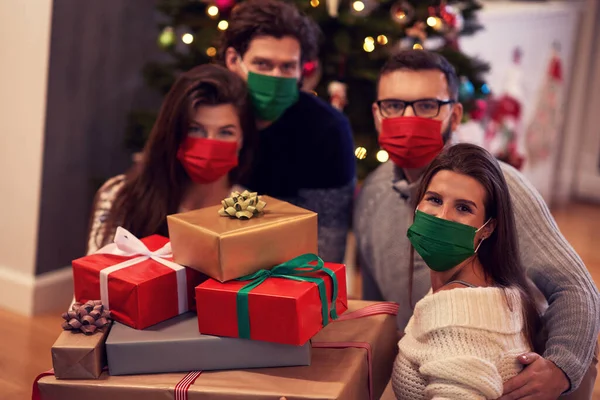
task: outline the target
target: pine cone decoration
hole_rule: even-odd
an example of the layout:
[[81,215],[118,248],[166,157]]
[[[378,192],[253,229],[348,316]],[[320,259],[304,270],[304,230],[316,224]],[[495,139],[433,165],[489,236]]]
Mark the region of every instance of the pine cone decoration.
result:
[[232,192],[229,198],[224,199],[222,202],[223,207],[219,211],[218,215],[246,220],[258,215],[262,212],[266,204],[256,192],[250,192],[246,190],[242,193],[236,192]]
[[62,318],[66,320],[62,325],[63,330],[71,330],[75,332],[79,331],[87,335],[92,335],[96,330],[106,327],[110,322],[110,311],[104,308],[100,300],[93,301],[91,300],[83,304],[78,302],[73,304],[72,309],[67,312],[62,314]]

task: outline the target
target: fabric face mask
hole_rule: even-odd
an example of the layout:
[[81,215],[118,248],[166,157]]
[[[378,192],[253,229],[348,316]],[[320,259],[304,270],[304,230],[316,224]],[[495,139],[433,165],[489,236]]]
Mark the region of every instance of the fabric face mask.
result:
[[241,68],[246,72],[248,89],[257,118],[264,121],[275,121],[290,107],[296,103],[299,97],[298,81],[296,78],[278,77],[260,74],[249,71],[243,62],[242,57],[238,55]]
[[177,157],[182,164],[185,170],[193,182],[201,184],[212,183],[225,175],[238,165],[238,142],[225,141],[203,138],[187,137],[182,143],[177,153]]
[[277,77],[259,74],[249,71],[247,84],[254,109],[258,119],[266,121],[276,121],[286,110],[297,102],[299,95],[297,78]]
[[478,229],[471,226],[439,218],[417,210],[414,222],[408,230],[407,236],[417,252],[423,259],[430,269],[439,272],[443,272],[449,270],[458,265],[476,253],[483,240],[479,243],[478,247],[474,250],[474,242],[476,233],[488,224],[489,220],[482,226]]
[[442,121],[419,117],[396,117],[382,119],[381,128],[381,133],[379,137],[379,142],[382,148],[388,152],[393,162],[400,168],[419,168],[427,166],[442,150],[444,146],[441,131]]

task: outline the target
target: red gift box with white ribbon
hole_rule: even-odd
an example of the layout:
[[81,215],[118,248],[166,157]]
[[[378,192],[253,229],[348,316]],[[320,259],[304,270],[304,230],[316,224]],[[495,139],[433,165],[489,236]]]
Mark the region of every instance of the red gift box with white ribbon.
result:
[[144,329],[195,308],[194,295],[194,288],[205,280],[206,276],[196,271],[172,262],[171,245],[168,238],[157,235],[153,235],[140,240],[123,228],[119,227],[116,232],[114,242],[87,256],[72,261],[73,271],[75,299],[80,302],[100,299],[103,305],[110,310],[113,319],[136,329]]

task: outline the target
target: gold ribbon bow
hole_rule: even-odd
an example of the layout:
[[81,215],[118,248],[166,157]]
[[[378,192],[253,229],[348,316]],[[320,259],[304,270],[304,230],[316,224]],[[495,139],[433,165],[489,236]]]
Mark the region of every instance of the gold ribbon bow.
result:
[[90,301],[83,304],[78,302],[74,303],[71,309],[67,312],[62,314],[62,318],[66,321],[61,325],[64,330],[80,331],[87,335],[91,335],[98,329],[102,329],[110,323],[110,311],[104,308],[100,300]]
[[256,192],[250,192],[246,190],[241,193],[232,191],[231,196],[221,201],[223,206],[219,211],[220,216],[236,218],[245,220],[256,216],[261,213],[266,205],[266,202],[262,201],[260,196],[258,196]]

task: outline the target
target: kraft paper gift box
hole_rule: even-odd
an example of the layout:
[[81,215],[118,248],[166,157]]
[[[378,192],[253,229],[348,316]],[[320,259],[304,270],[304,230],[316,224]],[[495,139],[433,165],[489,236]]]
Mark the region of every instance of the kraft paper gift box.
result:
[[[42,377],[38,382],[39,400],[61,400],[73,398],[124,400],[162,400],[175,399],[175,387],[179,386],[178,393],[185,392],[185,397],[178,395],[177,399],[200,400],[251,400],[278,399],[285,396],[287,400],[354,400],[377,399],[381,396],[390,378],[397,347],[396,319],[394,315],[384,314],[331,323],[313,339],[312,362],[310,366],[229,371],[202,372],[196,379],[184,380],[185,374],[180,373],[125,376],[109,376],[105,371],[100,380],[72,381],[59,380],[51,376]],[[349,312],[383,304],[358,301],[349,301]]]
[[104,306],[109,309],[114,320],[137,329],[143,329],[195,308],[194,287],[207,278],[197,271],[178,265],[172,261],[169,239],[158,235],[153,235],[140,240],[123,228],[118,228],[115,237],[115,242],[90,255],[72,261],[75,297],[78,302],[101,299]]
[[214,370],[256,368],[310,365],[311,351],[309,342],[303,346],[293,346],[246,340],[203,335],[198,332],[197,319],[195,313],[186,313],[144,330],[136,330],[115,322],[107,340],[106,347],[110,375],[120,375],[177,372],[187,372],[195,370]]
[[55,376],[60,379],[97,379],[101,374],[103,368],[106,364],[105,342],[111,326],[109,326],[91,335],[85,335],[82,333],[75,333],[71,331],[63,331],[51,348],[53,367]]
[[232,280],[255,272],[261,269],[268,269],[304,253],[317,253],[317,214],[285,202],[266,196],[260,198],[267,204],[262,213],[248,220],[219,216],[220,205],[168,216],[168,226],[175,262],[197,270],[221,282]]
[[[347,308],[347,295],[345,266],[341,264],[323,263],[316,255],[308,254],[293,259],[270,270],[264,270],[247,277],[223,283],[210,279],[196,287],[197,310],[199,331],[206,334],[229,337],[233,337],[293,345],[303,345],[334,318],[336,313],[340,316]],[[319,267],[309,264],[319,259]],[[316,270],[312,272],[304,272],[312,267]]]

